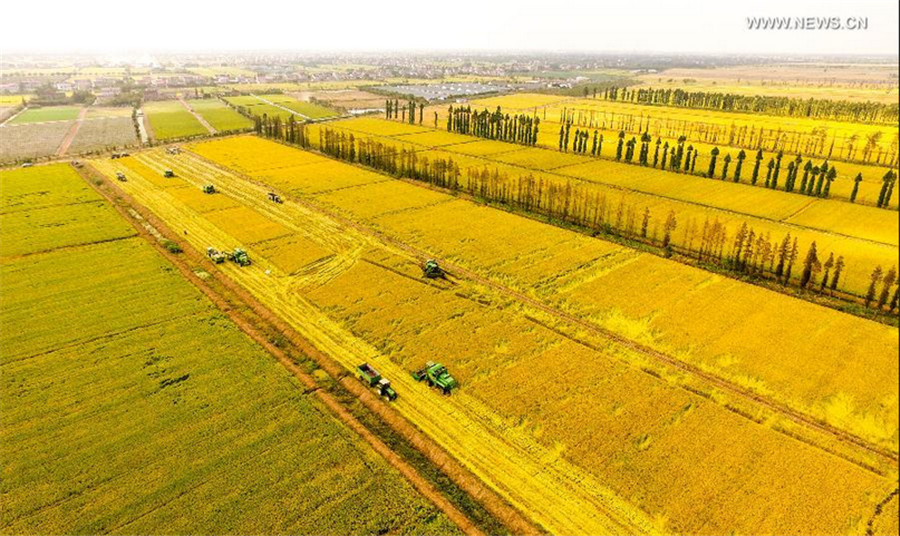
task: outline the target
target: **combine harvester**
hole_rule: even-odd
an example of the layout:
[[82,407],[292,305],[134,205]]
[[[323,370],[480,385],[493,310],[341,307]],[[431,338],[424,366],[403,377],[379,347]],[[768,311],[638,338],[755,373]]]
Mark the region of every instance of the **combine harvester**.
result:
[[207,194],[213,194],[217,192],[216,188],[211,184],[207,184],[202,187],[202,191]]
[[216,264],[220,264],[224,262],[226,257],[223,253],[212,247],[207,247],[206,254],[209,259]]
[[116,177],[118,181],[123,182],[127,182],[127,180],[125,175],[123,172],[119,171],[120,172],[116,172]]
[[446,395],[450,395],[453,389],[458,388],[458,382],[454,379],[443,365],[439,363],[430,361],[426,363],[425,367],[412,373],[412,377],[417,381],[424,381],[429,387],[433,387],[441,390]]
[[273,202],[278,204],[282,204],[283,202],[282,198],[277,194],[273,192],[269,192],[267,195],[269,200]]
[[446,278],[445,272],[443,270],[439,265],[435,259],[429,259],[424,263],[423,268],[423,276],[430,279]]
[[398,395],[392,387],[389,381],[381,376],[379,372],[367,363],[361,363],[356,370],[358,379],[363,383],[374,389],[379,395],[388,401],[395,401]]
[[248,255],[245,250],[240,248],[236,248],[231,252],[225,252],[225,256],[230,260],[234,262],[240,266],[249,266],[251,262]]
[[251,263],[249,256],[246,251],[240,248],[236,248],[232,251],[220,251],[213,247],[207,247],[206,254],[209,259],[216,264],[221,264],[227,259],[241,266],[249,266]]
[[165,178],[173,178],[176,176],[174,172],[170,169],[166,169],[163,174]]

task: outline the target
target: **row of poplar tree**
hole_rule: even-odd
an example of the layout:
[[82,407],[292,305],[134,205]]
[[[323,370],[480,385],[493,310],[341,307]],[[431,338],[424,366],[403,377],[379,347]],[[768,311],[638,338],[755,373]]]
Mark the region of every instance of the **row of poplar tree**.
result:
[[[764,167],[765,179],[761,181],[762,163],[764,159],[762,150],[757,150],[749,183],[777,190],[780,183],[784,191],[825,198],[829,198],[832,183],[837,177],[836,167],[827,161],[817,164],[798,155],[784,165],[784,180],[781,184],[784,153],[780,152],[774,157],[770,158]],[[625,131],[619,131],[615,157],[617,161],[696,175],[696,161],[699,153],[691,144],[685,147],[686,139],[682,135],[673,146],[657,137],[651,157],[652,136],[645,132],[640,138],[632,137],[626,141]],[[570,122],[560,126],[558,147],[560,151],[571,151],[576,154],[589,154],[596,157],[601,155],[604,138],[597,129],[592,132],[578,128],[572,131]],[[748,155],[744,150],[740,150],[735,159],[729,153],[722,158],[722,167],[718,168],[720,151],[717,146],[711,150],[707,169],[698,174],[705,177],[740,182],[744,168],[744,161]],[[882,185],[877,203],[878,208],[889,208],[897,175],[889,169],[882,178]],[[854,186],[850,196],[850,202],[855,202],[863,178],[861,172],[854,178]]]
[[[606,194],[569,181],[555,181],[526,174],[513,178],[493,167],[469,167],[464,180],[459,166],[451,156],[435,158],[420,157],[417,152],[369,138],[360,139],[345,131],[319,128],[318,148],[324,153],[338,159],[359,164],[397,176],[416,180],[469,195],[490,202],[541,215],[549,219],[576,225],[590,230],[639,241],[662,248],[666,255],[677,253],[746,276],[777,280],[783,284],[823,293],[838,293],[840,279],[845,269],[844,258],[830,253],[823,262],[815,242],[810,245],[799,269],[795,266],[800,261],[798,240],[789,233],[780,240],[773,240],[769,233],[763,234],[744,223],[732,236],[724,222],[706,217],[701,226],[693,217],[683,227],[683,238],[677,247],[672,239],[680,224],[672,209],[660,220],[655,219],[649,207],[641,207],[626,202],[624,196],[617,202],[608,199]],[[880,266],[873,271],[871,283],[865,298],[866,307],[874,306],[892,313],[897,309],[898,292],[896,267],[884,272]],[[271,128],[261,128],[260,134],[306,147],[310,145],[305,125],[291,122],[282,125],[272,122]],[[793,276],[795,270],[800,270],[799,278]]]
[[680,89],[626,88],[628,87],[606,87],[598,94],[595,89],[593,96],[607,100],[643,104],[734,112],[759,113],[778,116],[811,118],[854,122],[866,124],[896,124],[900,106],[897,102],[883,103],[869,101],[859,102],[842,100],[752,95],[742,95],[730,93],[702,91],[687,91]]
[[525,114],[504,114],[499,106],[491,113],[487,108],[482,111],[474,110],[469,106],[458,106],[454,108],[451,104],[448,109],[447,125],[447,131],[489,139],[533,146],[537,144],[540,120],[537,116]]

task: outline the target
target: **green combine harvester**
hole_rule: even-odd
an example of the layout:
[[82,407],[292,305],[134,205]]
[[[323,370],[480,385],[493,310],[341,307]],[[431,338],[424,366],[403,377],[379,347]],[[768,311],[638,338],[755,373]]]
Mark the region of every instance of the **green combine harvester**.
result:
[[202,186],[202,191],[207,194],[212,194],[216,193],[216,190],[214,186],[215,185],[209,184]]
[[445,276],[444,272],[437,262],[437,261],[433,259],[429,259],[424,263],[423,268],[423,276],[430,279],[441,278]]
[[396,400],[398,395],[387,379],[382,377],[379,372],[367,363],[361,363],[356,370],[358,379],[363,383],[376,390],[380,396],[384,398],[388,401]]
[[116,173],[116,177],[118,181],[122,182],[126,182],[127,180],[125,174],[122,172],[120,171]]
[[251,262],[248,255],[245,250],[239,248],[235,248],[232,252],[226,254],[228,258],[240,266],[249,266]]
[[439,389],[446,395],[451,394],[452,390],[458,387],[458,383],[450,374],[442,364],[430,361],[426,363],[425,367],[412,373],[412,377],[417,381],[424,381],[429,387],[433,387]]
[[164,172],[164,177],[167,178],[173,178],[175,177],[175,173],[170,169],[166,169]]

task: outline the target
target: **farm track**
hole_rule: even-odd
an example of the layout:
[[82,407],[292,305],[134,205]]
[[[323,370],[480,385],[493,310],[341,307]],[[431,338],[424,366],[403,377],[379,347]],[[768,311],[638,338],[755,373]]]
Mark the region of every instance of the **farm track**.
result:
[[[159,253],[175,266],[184,277],[198,288],[244,332],[276,358],[305,388],[305,394],[313,394],[340,420],[364,440],[393,467],[405,477],[416,490],[429,500],[468,536],[485,536],[482,531],[447,499],[413,467],[364,426],[358,419],[327,391],[323,390],[313,377],[306,373],[281,349],[273,344],[264,332],[239,312],[240,304],[255,310],[262,308],[257,302],[248,300],[248,294],[237,292],[204,256],[185,243],[188,260],[168,251],[161,243],[157,235],[167,236],[171,239],[181,241],[174,232],[145,209],[140,208],[131,197],[120,190],[114,194],[104,187],[98,186],[82,172],[84,179],[117,210],[123,219],[131,223],[139,235],[153,245]],[[342,384],[360,397],[368,407],[382,404],[380,400],[357,383],[344,378]],[[203,266],[218,284],[216,289],[191,269],[190,264]],[[522,534],[537,534],[536,530],[524,524],[514,524],[509,527],[515,530],[527,529]],[[302,350],[313,349],[303,345],[299,345]],[[269,312],[263,319],[272,316]]]
[[28,109],[27,106],[23,106],[23,108],[15,113],[11,115],[2,121],[0,121],[0,126],[3,126],[10,122],[16,117],[22,114],[23,113]]
[[296,111],[286,107],[264,98],[254,94],[249,95],[254,97],[264,103],[288,112],[290,114],[296,115],[304,119],[308,120],[313,119],[309,117]]
[[69,131],[61,143],[56,154],[57,157],[64,157],[68,150],[82,124],[85,119],[88,109],[87,107],[82,107],[78,116],[71,126]]
[[[317,351],[311,355],[324,355],[340,364],[333,374],[343,377],[361,362],[371,363],[393,382],[402,396],[391,407],[409,421],[395,430],[419,428],[436,446],[422,449],[427,456],[446,450],[450,455],[431,459],[445,470],[459,461],[460,471],[449,471],[451,478],[478,500],[497,494],[504,500],[482,502],[488,510],[501,520],[522,519],[518,511],[524,511],[545,530],[558,533],[637,534],[657,532],[656,526],[641,512],[615,495],[586,471],[565,461],[560,454],[537,443],[529,434],[508,425],[489,408],[464,392],[445,399],[411,378],[407,371],[308,302],[297,290],[310,282],[309,275],[294,278],[281,273],[263,259],[244,269],[229,264],[216,267],[246,291],[284,321]],[[279,206],[265,199],[269,189],[186,153],[174,158],[159,151],[152,155],[140,154],[138,158],[157,172],[165,166],[196,176],[190,179],[188,188],[211,182],[227,194],[254,203],[249,207],[278,222],[348,242],[347,251],[374,246],[390,252],[401,251],[361,228],[347,227],[314,207],[292,201]],[[119,186],[175,229],[189,231],[183,238],[200,251],[209,245],[230,245],[238,242],[156,185],[137,176]],[[517,533],[536,533],[529,522],[506,523]],[[116,162],[96,162],[107,177],[118,168]],[[344,377],[343,384],[356,382]]]
[[[784,226],[791,230],[802,230],[850,240],[856,240],[884,247],[895,248],[899,245],[835,231],[797,224],[787,221],[795,215],[781,219],[771,218],[764,216],[756,215],[658,193],[651,193],[616,184],[600,182],[573,175],[566,174],[564,168],[591,162],[592,158],[580,163],[563,165],[555,168],[544,170],[539,170],[520,164],[510,163],[493,160],[491,155],[466,155],[466,157],[481,160],[488,164],[508,166],[517,168],[530,172],[539,172],[570,180],[588,185],[600,186],[622,192],[648,196],[684,204],[743,218],[755,219]],[[419,145],[424,150],[436,150],[455,154],[447,148],[453,145],[437,146],[431,146],[403,140],[402,135],[394,136],[379,135],[342,125],[335,128],[354,132],[364,136],[394,140]],[[538,149],[552,153],[557,152],[545,147],[539,146],[532,147],[521,145],[516,145],[519,149],[532,148]],[[425,127],[437,132],[447,132],[441,128]],[[607,158],[595,160],[614,162]],[[685,176],[692,179],[699,179],[701,177]],[[755,186],[743,185],[749,188],[759,188]]]
[[[419,261],[430,258],[436,259],[454,275],[461,276],[493,289],[524,305],[536,309],[568,324],[582,328],[607,340],[611,340],[628,349],[698,378],[710,385],[743,399],[759,405],[795,423],[832,437],[837,440],[875,454],[890,467],[896,469],[899,461],[895,452],[871,443],[857,436],[814,418],[783,403],[752,391],[672,356],[567,313],[509,287],[415,247],[363,224],[350,220],[298,197],[282,193],[282,197],[300,205],[311,211],[320,212],[330,219],[362,233],[374,237],[377,241],[402,251]],[[271,188],[247,176],[230,170],[193,153],[189,153],[213,168],[242,176],[245,181],[259,185],[267,190]]]
[[193,115],[203,126],[209,133],[214,135],[218,132],[211,124],[191,107],[184,99],[181,95],[178,95],[177,99],[187,111]]

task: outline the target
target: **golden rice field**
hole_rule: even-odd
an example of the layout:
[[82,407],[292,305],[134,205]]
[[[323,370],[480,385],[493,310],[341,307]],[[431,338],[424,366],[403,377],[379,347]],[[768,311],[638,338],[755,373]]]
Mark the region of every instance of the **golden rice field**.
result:
[[[357,435],[340,422],[318,398],[309,396],[286,370],[220,313],[69,167],[61,164],[0,172],[0,213],[2,217],[0,349],[4,408],[0,413],[1,527],[2,533],[152,533],[161,530],[183,533],[457,533],[456,527]],[[26,227],[11,216],[38,219]]]
[[802,255],[814,240],[819,250],[844,256],[847,265],[841,288],[851,293],[864,294],[869,284],[869,276],[876,265],[886,269],[896,263],[899,228],[896,212],[834,200],[814,198],[723,181],[717,181],[538,148],[524,148],[517,145],[444,132],[445,136],[455,136],[459,143],[435,147],[406,141],[422,127],[377,119],[349,119],[310,128],[312,144],[318,144],[317,127],[339,129],[363,138],[369,137],[427,158],[454,159],[463,171],[461,180],[466,181],[468,168],[497,170],[512,179],[529,175],[548,183],[577,185],[589,196],[602,198],[610,212],[620,205],[638,210],[649,209],[653,216],[651,231],[660,226],[668,213],[672,210],[680,223],[673,235],[673,244],[687,248],[696,241],[693,232],[705,222],[717,220],[725,225],[732,235],[743,223],[779,242],[788,233],[797,238]]
[[[255,264],[242,269],[228,263],[220,269],[348,371],[367,360],[393,381],[401,395],[393,407],[513,505],[550,533],[864,533],[871,518],[876,534],[891,533],[892,523],[873,516],[875,507],[896,488],[898,431],[897,330],[620,246],[490,208],[251,136],[191,144],[180,156],[153,149],[122,160],[91,161],[108,178],[124,169],[130,179],[119,186],[184,236],[194,248],[246,246]],[[463,387],[447,399],[412,381],[408,373],[434,357],[447,364]],[[428,255],[464,269],[448,281],[425,282],[418,264]],[[357,132],[382,128],[394,140],[428,131],[414,126],[362,118]],[[219,208],[202,206],[181,193],[212,182],[228,201]],[[842,432],[895,455],[883,456],[847,441]],[[838,434],[812,426],[797,415],[828,423]],[[271,188],[288,197],[282,205],[266,201]],[[177,179],[160,180],[162,169],[175,169]],[[887,520],[897,512],[896,500],[886,503]],[[668,363],[642,347],[672,357]]]
[[[881,139],[874,145],[873,154],[881,150],[886,158],[890,154],[897,155],[897,130],[889,127],[797,118],[763,116],[735,113],[654,106],[590,99],[570,99],[547,105],[545,95],[516,94],[473,101],[470,105],[475,109],[494,109],[500,105],[504,111],[536,114],[542,121],[537,145],[557,151],[559,143],[560,118],[564,109],[574,114],[573,130],[580,127],[603,136],[601,155],[609,159],[615,158],[619,127],[611,127],[631,116],[634,124],[650,124],[649,131],[655,142],[658,137],[673,147],[684,128],[680,125],[701,122],[736,131],[742,128],[759,128],[810,133],[815,129],[826,128],[827,148],[836,137],[833,162],[839,176],[832,186],[831,197],[848,201],[854,186],[854,179],[859,173],[864,177],[855,202],[872,205],[876,203],[881,186],[881,179],[890,168],[884,165],[847,161],[847,151],[841,153],[845,138],[856,136],[856,156],[860,155],[870,135],[877,134]],[[736,160],[740,147],[729,147],[726,135],[721,135],[722,140],[716,143],[702,141],[697,137],[688,137],[685,147],[690,145],[698,151],[695,170],[698,174],[708,170],[712,148],[718,147],[720,151],[717,168],[717,179],[721,172],[723,160],[727,154]],[[749,185],[756,150],[744,149],[748,155],[740,181]],[[438,128],[446,128],[447,105],[428,108],[425,115],[431,118],[436,111],[439,117]],[[798,152],[807,158],[801,145],[797,150],[786,149],[783,170]],[[765,166],[769,160],[778,156],[775,152],[764,149],[762,175],[764,180]],[[640,133],[626,131],[626,141],[633,137],[640,138]],[[826,158],[813,155],[813,161],[818,165]],[[434,126],[433,118],[428,120],[428,126]],[[691,129],[701,135],[704,129]],[[733,173],[735,164],[733,162],[729,178]]]

